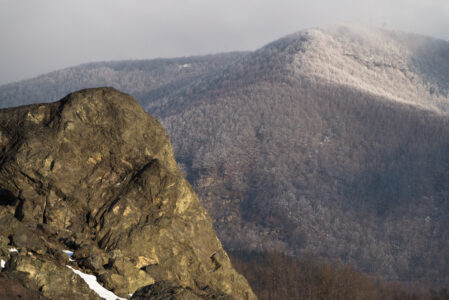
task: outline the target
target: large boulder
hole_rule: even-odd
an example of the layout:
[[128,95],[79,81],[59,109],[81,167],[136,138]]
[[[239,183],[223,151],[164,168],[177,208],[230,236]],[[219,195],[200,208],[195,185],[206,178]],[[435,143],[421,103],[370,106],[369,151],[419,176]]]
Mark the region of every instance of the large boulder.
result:
[[[34,283],[45,296],[54,297],[73,290],[84,291],[85,299],[96,297],[82,280],[74,280],[67,264],[84,272],[95,275],[102,285],[121,297],[128,297],[138,289],[159,282],[169,282],[188,290],[213,290],[237,299],[255,299],[254,295],[245,279],[234,270],[213,229],[211,220],[187,181],[183,177],[174,159],[169,139],[160,124],[145,112],[133,98],[110,88],[83,90],[69,95],[60,101],[48,104],[40,104],[0,110],[0,240],[5,241],[0,256],[7,262],[3,272],[10,274],[20,273],[22,278]],[[70,260],[61,251],[65,249],[75,252]],[[7,252],[13,247],[19,250],[13,256]]]

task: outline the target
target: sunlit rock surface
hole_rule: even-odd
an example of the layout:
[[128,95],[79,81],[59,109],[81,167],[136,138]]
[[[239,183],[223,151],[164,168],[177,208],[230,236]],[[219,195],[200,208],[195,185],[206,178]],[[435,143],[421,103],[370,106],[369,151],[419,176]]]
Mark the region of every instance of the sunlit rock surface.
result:
[[[91,291],[82,279],[71,271],[66,264],[94,275],[104,287],[122,297],[128,297],[141,287],[168,280],[179,286],[195,291],[213,290],[237,299],[255,299],[254,295],[244,278],[234,270],[213,229],[211,220],[192,189],[179,170],[174,159],[169,138],[156,120],[147,114],[133,98],[110,88],[84,90],[72,94],[57,102],[0,110],[0,225],[1,256],[6,262],[3,272],[25,286],[30,283],[36,285],[44,296],[61,299],[98,299],[97,295]],[[16,247],[19,251],[12,256],[7,247]],[[74,252],[71,259],[62,251],[68,249]]]

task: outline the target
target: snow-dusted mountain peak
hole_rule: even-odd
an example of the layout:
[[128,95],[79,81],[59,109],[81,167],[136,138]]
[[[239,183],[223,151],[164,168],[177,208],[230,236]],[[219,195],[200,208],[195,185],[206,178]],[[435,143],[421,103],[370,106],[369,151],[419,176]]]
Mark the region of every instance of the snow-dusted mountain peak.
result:
[[445,41],[414,34],[372,27],[348,25],[339,25],[323,29],[315,28],[297,32],[266,46],[264,50],[271,51],[275,48],[283,54],[292,56],[290,67],[299,76],[350,86],[393,100],[417,105],[428,109],[446,112],[449,111],[449,43]]

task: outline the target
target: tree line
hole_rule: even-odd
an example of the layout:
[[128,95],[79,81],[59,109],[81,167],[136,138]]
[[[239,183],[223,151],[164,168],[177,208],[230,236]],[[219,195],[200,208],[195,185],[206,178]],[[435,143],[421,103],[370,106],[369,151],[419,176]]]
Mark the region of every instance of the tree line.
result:
[[427,284],[418,282],[408,283],[393,281],[388,281],[379,277],[363,273],[346,264],[336,263],[309,255],[305,255],[298,257],[290,257],[278,252],[268,252],[262,253],[242,251],[230,251],[229,255],[235,268],[246,277],[254,291],[260,300],[283,300],[287,299],[322,300],[330,299],[335,300],[356,300],[360,299],[369,300],[373,299],[394,300],[444,300],[449,299],[449,291],[446,287],[438,290],[431,289]]

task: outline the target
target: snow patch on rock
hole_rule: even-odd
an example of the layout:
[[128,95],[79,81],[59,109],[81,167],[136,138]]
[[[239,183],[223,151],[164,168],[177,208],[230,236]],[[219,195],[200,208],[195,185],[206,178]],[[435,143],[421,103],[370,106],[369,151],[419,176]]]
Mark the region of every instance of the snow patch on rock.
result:
[[67,267],[71,269],[72,271],[83,279],[93,291],[94,291],[101,297],[107,300],[127,300],[126,298],[122,298],[116,295],[99,284],[95,276],[93,275],[86,274],[67,265]]

